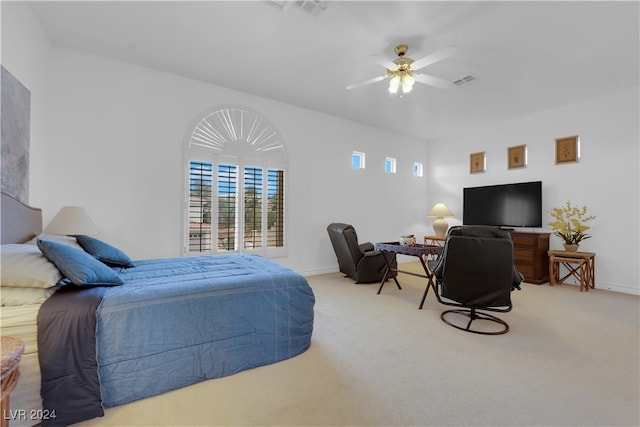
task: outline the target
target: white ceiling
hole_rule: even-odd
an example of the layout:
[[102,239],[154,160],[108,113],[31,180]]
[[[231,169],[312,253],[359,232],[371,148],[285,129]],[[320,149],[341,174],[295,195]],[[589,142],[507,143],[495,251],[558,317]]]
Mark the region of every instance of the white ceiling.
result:
[[[480,125],[590,98],[639,85],[639,3],[602,1],[529,2],[445,1],[326,1],[314,14],[286,2],[250,1],[143,1],[67,2],[47,1],[29,3],[54,43],[188,77],[356,121],[428,139],[442,137],[461,127]],[[348,91],[344,87],[385,73],[385,69],[372,58],[376,53],[394,59],[393,47],[401,42],[410,46],[407,56],[418,59],[447,46],[457,47],[457,55],[424,69],[426,73],[452,81],[471,74],[477,79],[472,84],[445,90],[419,84],[402,98],[388,94],[385,81]]]

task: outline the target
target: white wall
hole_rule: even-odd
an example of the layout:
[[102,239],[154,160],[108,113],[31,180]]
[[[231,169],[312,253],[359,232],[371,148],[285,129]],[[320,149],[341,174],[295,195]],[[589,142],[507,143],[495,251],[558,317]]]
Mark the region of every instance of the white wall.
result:
[[[549,231],[549,210],[569,200],[575,205],[587,205],[589,212],[597,216],[589,231],[593,237],[580,243],[581,250],[596,252],[596,287],[640,294],[639,207],[639,100],[637,87],[631,89],[544,111],[484,127],[443,140],[431,142],[429,150],[430,196],[445,202],[458,216],[452,223],[460,223],[462,219],[462,188],[467,187],[539,180],[543,181],[543,228],[526,231]],[[581,157],[578,163],[555,165],[555,138],[580,135]],[[526,144],[528,149],[528,166],[524,169],[507,170],[507,147]],[[469,174],[469,153],[487,151],[487,171],[480,174]],[[561,239],[551,236],[551,249],[561,249]]]
[[[435,202],[445,202],[461,220],[462,187],[542,179],[545,211],[567,200],[588,206],[598,217],[592,230],[594,237],[583,244],[582,249],[597,252],[596,278],[598,286],[639,294],[639,284],[638,99],[637,88],[511,120],[429,144],[333,117],[191,80],[73,51],[52,47],[25,3],[2,2],[2,64],[32,91],[31,203],[44,209],[45,225],[63,205],[83,205],[101,229],[101,238],[122,248],[134,258],[173,256],[181,254],[182,149],[188,125],[198,113],[218,104],[243,104],[265,115],[281,132],[287,143],[290,162],[288,196],[289,256],[279,262],[306,274],[336,271],[337,264],[324,229],[330,221],[352,222],[363,240],[394,240],[401,234],[412,232],[420,236],[431,231],[431,219],[424,216]],[[560,166],[554,165],[554,138],[578,134],[583,144],[580,163]],[[530,163],[526,169],[506,170],[506,147],[527,143]],[[489,168],[485,174],[469,175],[468,153],[486,150]],[[350,168],[351,151],[366,151],[368,169],[361,171]],[[398,158],[398,174],[390,176],[382,172],[386,155]],[[413,161],[425,162],[426,177],[418,180],[410,175]]]

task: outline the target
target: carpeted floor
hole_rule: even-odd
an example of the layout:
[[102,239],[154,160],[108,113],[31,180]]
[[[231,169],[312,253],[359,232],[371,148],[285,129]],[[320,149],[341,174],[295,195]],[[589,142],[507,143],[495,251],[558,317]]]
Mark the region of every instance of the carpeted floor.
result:
[[[169,425],[176,426],[199,425],[342,426],[640,426],[640,328],[640,297],[595,289],[587,293],[572,285],[541,285],[523,284],[523,290],[513,293],[513,312],[497,315],[509,323],[511,330],[504,336],[483,336],[459,331],[443,323],[439,315],[445,308],[430,294],[423,310],[417,310],[424,287],[424,279],[400,274],[401,291],[388,281],[380,295],[376,295],[378,284],[357,285],[339,273],[308,277],[316,296],[313,344],[307,352],[289,360],[196,385],[124,406],[108,409],[105,417],[83,424],[97,426]],[[401,266],[418,271],[418,262]]]

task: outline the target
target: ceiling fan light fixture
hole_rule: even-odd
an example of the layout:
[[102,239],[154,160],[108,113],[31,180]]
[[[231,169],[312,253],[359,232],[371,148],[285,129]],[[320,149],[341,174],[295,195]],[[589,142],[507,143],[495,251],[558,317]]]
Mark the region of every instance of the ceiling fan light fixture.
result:
[[403,93],[407,93],[411,92],[413,85],[415,82],[415,77],[410,73],[406,73],[406,74],[402,76],[401,80],[402,86],[402,91]]
[[394,75],[390,80],[388,89],[389,93],[394,94],[396,94],[401,84],[401,79],[399,75]]
[[414,75],[411,71],[397,71],[390,73],[390,78],[388,90],[390,94],[397,94],[399,90],[401,95],[411,92],[416,79]]

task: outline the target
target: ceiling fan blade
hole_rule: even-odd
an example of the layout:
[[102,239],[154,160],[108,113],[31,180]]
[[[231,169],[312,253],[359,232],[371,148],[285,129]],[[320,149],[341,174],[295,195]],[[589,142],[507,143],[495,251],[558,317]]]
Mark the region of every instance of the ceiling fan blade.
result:
[[448,47],[443,49],[413,62],[412,66],[414,70],[418,70],[432,64],[442,60],[456,53],[456,48],[452,47]]
[[421,74],[419,73],[415,75],[416,81],[425,84],[429,85],[443,89],[451,88],[455,86],[454,84],[443,79],[432,76],[425,74]]
[[346,86],[346,89],[349,90],[373,83],[383,80],[387,77],[385,76],[379,76],[367,80],[365,81]]
[[397,68],[397,65],[391,60],[385,57],[384,55],[380,54],[374,54],[370,56],[378,63],[383,66],[387,69],[389,69],[393,70]]

